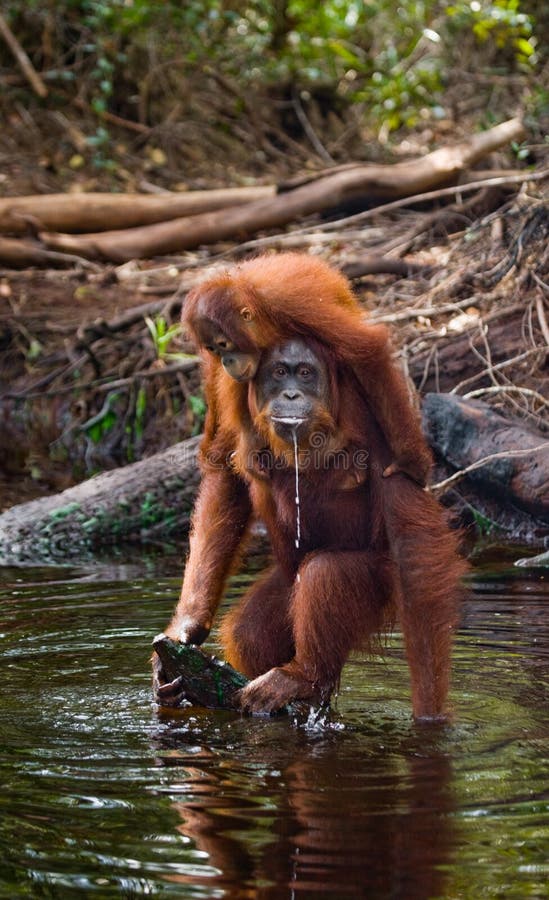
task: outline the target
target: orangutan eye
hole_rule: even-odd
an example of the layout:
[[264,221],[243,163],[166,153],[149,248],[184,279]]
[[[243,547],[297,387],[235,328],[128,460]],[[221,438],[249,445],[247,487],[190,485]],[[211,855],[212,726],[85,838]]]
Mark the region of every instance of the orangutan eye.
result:
[[313,374],[313,372],[309,367],[304,366],[300,368],[300,370],[299,374],[303,379],[307,380],[311,378]]
[[276,378],[283,378],[285,377],[287,373],[285,367],[281,366],[276,366],[273,371],[273,376]]

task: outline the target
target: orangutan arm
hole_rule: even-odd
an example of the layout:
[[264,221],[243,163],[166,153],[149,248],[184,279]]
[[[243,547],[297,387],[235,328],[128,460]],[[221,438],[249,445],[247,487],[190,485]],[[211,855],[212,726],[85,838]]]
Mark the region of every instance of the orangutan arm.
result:
[[172,619],[164,632],[171,638],[187,643],[201,644],[208,635],[221,598],[225,583],[245,534],[251,515],[251,506],[247,485],[228,468],[208,470],[204,476],[194,510],[189,553],[179,600]]

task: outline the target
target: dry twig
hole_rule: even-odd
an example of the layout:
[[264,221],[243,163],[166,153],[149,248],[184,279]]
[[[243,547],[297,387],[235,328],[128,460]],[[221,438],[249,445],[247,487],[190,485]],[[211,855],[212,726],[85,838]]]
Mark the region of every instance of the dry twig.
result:
[[429,487],[430,492],[439,494],[445,492],[448,488],[464,478],[473,471],[482,467],[488,463],[496,460],[529,455],[549,447],[549,441],[547,441],[533,448],[527,448],[523,450],[519,450],[503,451],[488,455],[466,467],[456,472],[451,476]]
[[[536,347],[519,354],[509,359],[504,360],[497,364],[493,365],[492,372],[499,371],[512,366],[527,359],[540,354],[540,349]],[[463,380],[453,387],[450,392],[458,394],[462,388],[486,376],[486,372],[483,370],[470,377]]]
[[543,405],[549,408],[549,401],[538,392],[527,388],[506,384],[508,385],[495,385],[488,387],[475,390],[462,395],[463,399],[472,399],[486,395],[490,395],[516,393],[528,398],[535,399]]
[[39,97],[44,98],[48,95],[48,90],[42,79],[33,66],[27,54],[11,30],[4,16],[0,12],[0,33],[9,47],[25,77],[35,92]]

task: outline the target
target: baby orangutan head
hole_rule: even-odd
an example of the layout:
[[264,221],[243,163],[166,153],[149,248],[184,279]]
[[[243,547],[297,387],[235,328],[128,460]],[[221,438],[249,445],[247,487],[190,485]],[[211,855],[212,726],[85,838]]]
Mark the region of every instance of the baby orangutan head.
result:
[[238,382],[249,381],[255,376],[259,360],[259,351],[254,349],[247,351],[239,349],[234,342],[217,323],[207,318],[199,318],[192,324],[195,338],[199,346],[218,357],[221,361],[223,368],[229,376]]

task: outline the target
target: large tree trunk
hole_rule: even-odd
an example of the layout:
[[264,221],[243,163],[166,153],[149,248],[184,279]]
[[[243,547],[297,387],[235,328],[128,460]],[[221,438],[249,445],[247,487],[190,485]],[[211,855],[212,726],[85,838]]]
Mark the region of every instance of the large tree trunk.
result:
[[[197,454],[199,437],[180,443],[147,459],[97,476],[59,494],[16,506],[0,515],[0,563],[53,561],[90,556],[98,549],[118,544],[164,540],[187,530],[199,481]],[[430,394],[425,398],[423,410],[425,434],[436,452],[453,468],[461,469],[490,454],[520,450],[522,454],[488,462],[468,475],[467,482],[477,496],[492,496],[496,522],[508,507],[516,512],[510,519],[512,529],[521,526],[519,510],[523,510],[529,522],[549,522],[549,446],[539,449],[549,438],[528,428],[521,421],[505,418],[483,403],[453,395]]]
[[512,140],[520,140],[524,135],[524,128],[520,120],[514,118],[453,147],[440,148],[420,159],[389,165],[371,165],[341,169],[318,180],[274,197],[214,212],[157,223],[146,227],[79,235],[40,233],[41,240],[50,248],[87,257],[121,263],[134,259],[174,253],[225,240],[242,240],[264,229],[279,228],[302,217],[360,198],[373,202],[409,196],[455,182],[460,173],[491,152]]
[[95,550],[121,542],[145,542],[182,534],[187,530],[199,480],[197,461],[198,438],[192,438],[142,461],[94,477],[59,494],[17,505],[0,515],[0,563],[53,561],[91,555]]
[[99,231],[130,228],[237,206],[274,196],[276,190],[274,186],[251,186],[251,187],[219,189],[173,193],[163,193],[158,195],[102,193],[54,194],[0,198],[0,233],[26,234],[31,226],[45,230],[71,232]]

